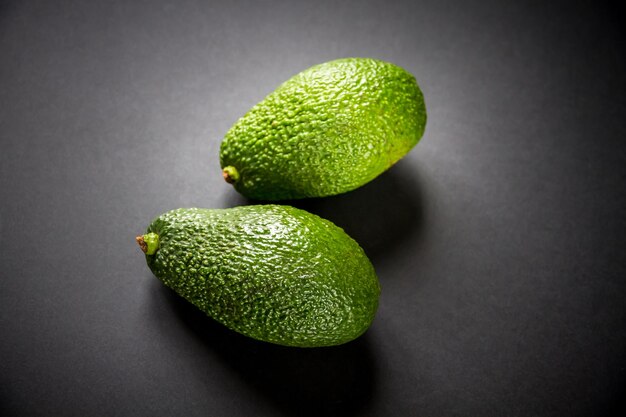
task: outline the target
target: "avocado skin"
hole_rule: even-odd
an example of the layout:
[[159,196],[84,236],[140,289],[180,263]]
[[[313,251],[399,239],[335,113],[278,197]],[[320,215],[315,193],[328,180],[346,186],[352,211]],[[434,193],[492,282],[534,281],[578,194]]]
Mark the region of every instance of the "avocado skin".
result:
[[217,321],[242,334],[260,340],[286,346],[309,347],[339,345],[354,339],[364,333],[370,325],[377,309],[380,287],[373,267],[361,247],[340,228],[328,221],[305,211],[287,206],[257,205],[223,209],[177,209],[161,215],[150,224],[147,232],[159,234],[160,246],[154,255],[146,255],[147,262],[154,275],[169,287]]
[[418,142],[424,132],[427,118],[423,95],[413,75],[393,64],[369,58],[344,58],[311,67],[289,79],[237,121],[227,133],[222,142],[220,152],[221,167],[235,166],[241,178],[234,184],[236,190],[248,198],[262,200],[278,200],[328,196],[343,193],[359,187],[377,177],[409,152]]

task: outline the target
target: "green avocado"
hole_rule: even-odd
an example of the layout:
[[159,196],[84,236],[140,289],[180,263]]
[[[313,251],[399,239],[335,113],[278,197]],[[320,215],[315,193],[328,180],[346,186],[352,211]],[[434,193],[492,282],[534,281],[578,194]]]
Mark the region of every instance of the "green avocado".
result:
[[394,64],[367,58],[344,58],[315,66],[296,75],[281,85],[236,122],[226,134],[221,144],[220,161],[225,180],[234,185],[235,189],[248,198],[262,200],[279,200],[329,196],[353,190],[376,178],[409,152],[417,143],[423,134],[426,123],[426,111],[423,95],[413,75]]
[[156,218],[149,226],[146,234],[137,238],[152,272],[166,285],[217,321],[242,334],[260,340],[286,346],[309,347],[337,345],[353,340],[365,332],[371,324],[378,306],[380,287],[373,266],[360,246],[340,228],[329,221],[302,210],[288,206],[270,205],[254,205],[225,209],[209,209],[189,208],[170,211]]

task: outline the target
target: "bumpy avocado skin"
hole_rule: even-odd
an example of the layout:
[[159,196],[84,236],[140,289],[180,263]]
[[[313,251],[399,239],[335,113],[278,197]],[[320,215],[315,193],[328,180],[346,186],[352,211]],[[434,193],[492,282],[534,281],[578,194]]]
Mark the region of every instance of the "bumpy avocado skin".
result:
[[318,65],[301,72],[285,82],[236,122],[223,139],[220,151],[221,168],[232,166],[238,171],[239,179],[233,184],[238,191],[249,198],[263,200],[277,200],[327,196],[343,193],[364,185],[385,171],[410,151],[424,133],[427,117],[423,95],[413,75],[393,64],[369,58],[346,58]]
[[154,255],[145,255],[150,269],[162,282],[216,320],[234,330],[252,338],[285,346],[312,347],[343,344],[363,334],[370,325],[377,309],[380,287],[373,267],[360,246],[341,229],[330,222],[308,212],[287,206],[257,205],[223,209],[177,209],[161,215],[150,224],[147,232],[159,234],[159,248]]

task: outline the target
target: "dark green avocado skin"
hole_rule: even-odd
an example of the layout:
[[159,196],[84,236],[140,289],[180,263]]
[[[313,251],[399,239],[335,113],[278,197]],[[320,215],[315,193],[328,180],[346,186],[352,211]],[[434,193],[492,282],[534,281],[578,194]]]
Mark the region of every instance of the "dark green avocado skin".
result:
[[226,134],[221,144],[220,153],[221,168],[232,167],[239,173],[234,185],[238,192],[251,199],[271,201],[335,195],[355,189],[374,179],[402,158],[418,143],[424,132],[427,118],[424,98],[414,76],[399,66],[372,58],[345,58],[314,66],[294,76],[281,85],[236,122]]
[[339,345],[355,339],[368,329],[377,310],[380,288],[373,266],[360,246],[341,229],[328,221],[305,211],[288,206],[268,205],[255,205],[224,209],[209,209],[189,208],[170,211],[156,218],[148,228],[148,233],[159,234],[159,248],[154,255],[145,255],[150,269],[162,282],[217,321],[242,334],[260,340],[286,346],[309,347]]

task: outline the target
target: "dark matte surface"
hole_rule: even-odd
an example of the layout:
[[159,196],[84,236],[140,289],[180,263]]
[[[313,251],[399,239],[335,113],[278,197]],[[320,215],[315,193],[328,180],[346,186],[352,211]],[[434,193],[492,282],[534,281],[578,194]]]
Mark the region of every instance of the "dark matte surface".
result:
[[[575,2],[475,2],[295,2],[285,1],[1,2],[0,15],[0,414],[4,416],[488,416],[600,416],[619,411],[626,378],[626,72],[622,7],[615,3],[580,5]],[[368,56],[392,61],[415,73],[428,101],[429,121],[424,139],[401,163],[369,185],[347,195],[297,204],[336,222],[361,242],[377,267],[383,290],[380,310],[372,329],[360,340],[337,348],[306,350],[282,348],[249,340],[225,330],[168,291],[151,275],[133,239],[155,215],[180,206],[228,207],[248,203],[221,180],[217,154],[222,135],[241,114],[290,76],[314,64],[344,56]]]

